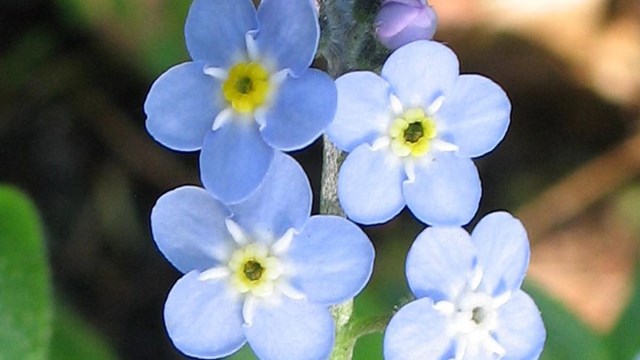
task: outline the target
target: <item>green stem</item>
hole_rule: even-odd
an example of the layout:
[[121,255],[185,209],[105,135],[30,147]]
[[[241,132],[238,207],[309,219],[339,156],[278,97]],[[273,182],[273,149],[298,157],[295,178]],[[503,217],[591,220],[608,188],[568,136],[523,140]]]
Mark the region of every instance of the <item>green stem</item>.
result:
[[377,316],[363,319],[352,319],[336,336],[335,346],[330,359],[333,360],[348,360],[352,359],[354,349],[356,342],[360,337],[373,333],[385,331],[384,330],[389,321],[391,316],[390,314]]
[[[339,168],[344,157],[340,150],[324,136],[323,139],[323,163],[321,183],[320,213],[340,216],[345,217],[344,212],[339,203],[337,192],[337,180]],[[352,351],[355,339],[352,344],[348,341],[348,336],[346,332],[349,326],[353,308],[353,299],[342,304],[334,306],[330,309],[335,322],[336,340],[336,344],[330,360],[350,360],[352,357]]]
[[320,9],[321,31],[321,40],[318,52],[327,60],[327,71],[332,77],[336,78],[348,70],[350,61],[348,49],[351,44],[352,35],[354,30],[354,23],[352,15],[353,0],[319,0]]
[[332,143],[328,139],[326,135],[323,138],[323,162],[321,184],[320,209],[320,213],[345,217],[344,211],[341,207],[338,199],[337,190],[337,182],[338,172],[344,158],[344,154]]
[[[327,61],[327,72],[335,78],[347,71],[351,67],[348,51],[355,28],[355,23],[352,16],[353,0],[319,0],[320,10],[320,18],[322,22],[322,38],[319,51]],[[351,360],[353,355],[353,349],[358,338],[363,335],[378,331],[382,331],[388,322],[389,316],[360,320],[352,319],[353,305],[353,299],[331,308],[331,312],[335,322],[335,345],[330,360]],[[345,214],[339,203],[337,192],[337,181],[339,168],[344,159],[344,154],[324,135],[323,140],[323,162],[320,201],[320,213],[345,217]]]

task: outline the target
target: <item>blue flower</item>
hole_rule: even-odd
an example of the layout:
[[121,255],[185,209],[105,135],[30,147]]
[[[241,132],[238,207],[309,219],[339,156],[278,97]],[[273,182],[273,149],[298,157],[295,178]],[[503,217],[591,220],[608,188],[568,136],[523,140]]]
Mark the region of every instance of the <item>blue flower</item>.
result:
[[432,225],[461,225],[469,222],[477,210],[481,194],[480,178],[472,159],[491,151],[504,137],[509,124],[510,102],[502,89],[489,79],[478,75],[459,75],[458,60],[450,49],[440,43],[424,40],[410,43],[396,50],[383,65],[381,76],[365,71],[348,73],[337,79],[338,99],[336,117],[327,130],[330,139],[342,150],[350,152],[340,170],[338,188],[340,202],[348,216],[354,221],[369,224],[387,221],[399,213],[406,204],[418,219]]
[[243,202],[226,207],[203,189],[192,186],[184,186],[164,194],[158,201],[151,214],[151,223],[154,240],[163,254],[184,276],[174,285],[167,298],[164,311],[166,328],[175,346],[187,355],[203,358],[216,358],[229,355],[248,342],[258,357],[264,360],[276,359],[325,360],[332,350],[334,338],[334,324],[328,307],[352,298],[361,291],[370,277],[374,258],[374,250],[367,236],[354,224],[343,218],[332,216],[310,216],[311,192],[309,183],[301,167],[287,155],[277,152],[265,179],[258,189]]
[[413,41],[420,40],[430,40],[435,33],[437,26],[437,19],[436,14],[432,8],[423,0],[385,0],[382,4],[378,13],[375,18],[376,34],[377,38],[383,45],[389,49],[394,50],[401,46]]
[[316,11],[310,1],[263,0],[256,11],[251,0],[195,0],[190,9],[185,28],[186,44],[193,61],[177,65],[160,76],[151,87],[145,103],[147,130],[157,141],[174,150],[185,151],[201,150],[200,159],[201,179],[207,189],[217,198],[226,203],[236,202],[245,198],[260,185],[277,150],[288,151],[302,148],[310,144],[322,133],[333,117],[336,104],[336,91],[334,81],[326,74],[316,69],[308,69],[315,55],[319,38],[319,28]]
[[505,212],[496,212],[486,216],[477,225],[471,235],[460,227],[432,227],[425,230],[419,235],[409,251],[406,264],[406,274],[410,288],[417,299],[401,308],[392,318],[385,332],[384,341],[385,360],[449,359],[464,360],[488,359],[521,360],[537,359],[542,350],[546,334],[539,310],[529,296],[520,289],[528,264],[530,252],[526,232],[520,221]]

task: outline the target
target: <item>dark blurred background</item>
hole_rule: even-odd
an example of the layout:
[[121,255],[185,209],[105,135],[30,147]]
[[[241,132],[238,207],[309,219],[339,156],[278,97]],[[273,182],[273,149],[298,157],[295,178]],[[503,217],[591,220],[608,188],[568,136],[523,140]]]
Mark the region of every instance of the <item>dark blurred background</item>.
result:
[[[150,234],[148,217],[153,204],[163,192],[185,183],[198,184],[197,155],[172,152],[155,143],[144,130],[143,101],[153,80],[170,66],[188,60],[182,30],[190,0],[0,0],[0,182],[17,185],[34,199],[44,223],[55,296],[96,329],[119,359],[182,359],[164,332],[162,313],[164,298],[179,275],[156,249]],[[633,0],[543,0],[524,3],[517,0],[431,0],[441,22],[435,38],[451,46],[460,56],[462,72],[480,73],[495,80],[507,91],[513,103],[512,124],[505,140],[490,156],[478,160],[484,191],[479,217],[493,210],[506,209],[520,217],[528,229],[533,249],[529,283],[542,309],[550,334],[561,339],[563,334],[553,332],[542,305],[550,298],[596,338],[626,332],[619,322],[638,290],[634,277],[640,245],[640,135],[637,130],[640,111],[640,4]],[[388,312],[409,296],[402,271],[407,250],[422,227],[407,213],[387,225],[366,228],[378,250],[374,278],[355,305],[359,316]],[[321,164],[320,143],[293,155],[301,161],[317,191]],[[380,335],[367,336],[356,351],[360,359],[380,359]],[[245,350],[237,359],[251,358]]]

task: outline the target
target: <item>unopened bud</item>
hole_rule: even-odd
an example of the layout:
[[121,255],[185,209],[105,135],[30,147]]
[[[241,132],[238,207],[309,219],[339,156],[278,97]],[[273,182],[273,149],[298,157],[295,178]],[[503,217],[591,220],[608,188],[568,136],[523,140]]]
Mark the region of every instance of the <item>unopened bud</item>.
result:
[[383,45],[391,50],[395,49],[410,42],[418,40],[430,40],[435,33],[437,25],[437,19],[434,10],[423,0],[385,0],[382,4],[375,20],[376,34],[378,39]]

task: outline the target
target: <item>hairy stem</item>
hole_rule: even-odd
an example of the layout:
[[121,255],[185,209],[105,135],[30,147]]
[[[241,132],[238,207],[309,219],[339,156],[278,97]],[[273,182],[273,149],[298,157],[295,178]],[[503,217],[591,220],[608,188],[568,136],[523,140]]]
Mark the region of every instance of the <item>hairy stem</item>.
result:
[[339,203],[337,191],[337,181],[339,168],[344,158],[344,154],[332,143],[328,139],[326,135],[323,138],[323,163],[321,183],[320,213],[340,216],[345,217],[345,214]]

